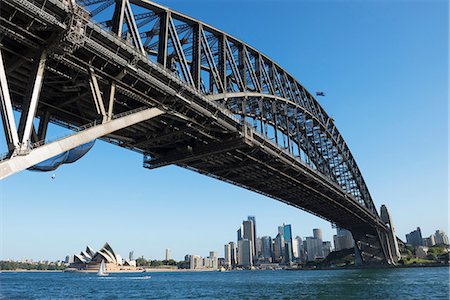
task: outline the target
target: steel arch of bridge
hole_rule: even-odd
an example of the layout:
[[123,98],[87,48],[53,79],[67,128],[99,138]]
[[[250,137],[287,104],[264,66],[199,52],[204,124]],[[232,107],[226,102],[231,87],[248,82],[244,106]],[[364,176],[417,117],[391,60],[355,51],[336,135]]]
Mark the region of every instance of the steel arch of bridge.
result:
[[109,0],[78,0],[77,2],[86,7],[94,18],[107,29],[115,32],[146,55],[172,71],[184,81],[204,94],[209,95],[211,100],[218,101],[245,120],[255,122],[255,127],[269,139],[273,139],[284,147],[292,154],[297,156],[338,184],[349,193],[363,206],[376,213],[370,194],[353,156],[331,118],[309,92],[292,76],[272,60],[257,50],[224,32],[188,16],[146,0],[115,1]]
[[[393,262],[395,256],[388,245],[394,239],[389,234],[390,221],[386,223],[379,217],[358,166],[332,119],[308,91],[292,76],[269,58],[243,42],[207,24],[147,0],[56,0],[11,0],[1,20],[0,31],[7,38],[2,50],[14,61],[1,66],[2,117],[10,151],[8,160],[0,162],[0,171],[23,169],[32,162],[26,159],[34,156],[33,164],[38,162],[37,151],[44,152],[46,146],[43,142],[48,121],[80,130],[87,121],[98,125],[95,137],[103,136],[109,142],[144,153],[144,165],[149,168],[175,164],[239,185],[311,212],[331,221],[337,220],[351,229],[363,260]],[[14,127],[10,105],[23,112],[17,134]],[[264,170],[275,188],[267,188],[255,170]],[[32,121],[36,115],[40,118],[38,133],[34,132]],[[254,173],[245,178],[235,174],[239,169]],[[78,136],[72,136],[55,144],[67,144]],[[300,195],[308,200],[302,203],[293,201]],[[338,216],[331,210],[339,210],[347,215]],[[43,80],[44,70],[52,75]],[[57,84],[58,80],[64,83],[64,90]],[[348,216],[353,219],[347,223],[342,220]],[[49,93],[40,95],[41,88]],[[86,139],[95,135],[83,134]],[[60,101],[61,95],[69,97]],[[26,49],[20,52],[18,45]],[[117,124],[112,131],[111,123]],[[216,159],[224,164],[215,164]]]

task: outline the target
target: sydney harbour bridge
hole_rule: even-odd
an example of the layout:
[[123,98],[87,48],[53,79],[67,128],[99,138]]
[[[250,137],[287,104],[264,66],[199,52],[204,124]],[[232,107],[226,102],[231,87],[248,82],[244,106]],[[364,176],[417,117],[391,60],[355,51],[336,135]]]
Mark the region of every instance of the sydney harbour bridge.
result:
[[[147,0],[2,0],[0,7],[0,76],[2,119],[8,147],[0,162],[1,179],[99,138],[113,144],[144,154],[144,167],[151,169],[174,164],[259,193],[309,212],[351,231],[356,244],[355,249],[357,261],[362,264],[395,264],[399,257],[397,240],[386,206],[378,213],[355,160],[331,118],[306,88],[275,62],[252,47],[220,30],[188,16]],[[53,141],[46,136],[48,122],[72,129],[74,133]],[[13,110],[21,112],[17,127]]]

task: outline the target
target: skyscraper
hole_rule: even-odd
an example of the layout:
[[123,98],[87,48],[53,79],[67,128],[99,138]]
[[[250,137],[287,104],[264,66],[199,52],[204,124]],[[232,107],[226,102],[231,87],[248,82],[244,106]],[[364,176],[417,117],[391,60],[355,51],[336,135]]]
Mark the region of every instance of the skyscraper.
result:
[[274,240],[273,256],[273,260],[274,262],[278,262],[281,260],[283,253],[283,248],[284,250],[283,244],[284,242],[283,237],[279,232]]
[[283,224],[283,229],[284,235],[283,233],[284,239],[284,253],[283,258],[284,256],[284,262],[287,264],[293,261],[293,253],[292,236],[292,232],[291,225],[289,224]]
[[339,251],[345,249],[353,248],[354,247],[354,243],[352,235],[350,231],[337,227],[336,230],[337,230],[337,234],[333,236],[335,251]]
[[238,243],[238,265],[242,267],[251,267],[252,265],[252,247],[253,243],[249,240],[244,238],[245,239],[241,239]]
[[256,250],[256,241],[257,237],[256,228],[256,220],[255,216],[248,216],[247,220],[252,222],[253,226],[253,240],[252,238],[253,243],[253,247],[254,251],[253,253],[254,259],[257,259],[258,255],[257,251]]
[[237,264],[237,252],[236,243],[232,242],[229,242],[230,250],[230,258],[231,266],[236,266]]
[[322,258],[324,257],[322,240],[312,237],[306,237],[305,243],[306,247],[307,256],[307,260],[310,261],[314,260],[318,258]]
[[314,238],[319,239],[319,240],[323,241],[322,230],[320,228],[316,228],[314,229],[313,230],[313,234]]
[[241,240],[243,237],[243,226],[241,225],[237,231],[237,241]]
[[169,260],[172,259],[171,250],[168,248],[166,248],[165,251],[165,260]]
[[230,244],[225,244],[224,247],[224,265],[228,267],[231,266],[231,249]]
[[247,239],[250,241],[251,245],[252,258],[254,255],[255,257],[255,242],[256,244],[254,232],[253,221],[249,220],[245,221],[243,221],[243,226],[242,224],[243,232],[243,239]]
[[262,257],[266,260],[271,261],[272,261],[272,238],[269,236],[265,236],[261,238]]

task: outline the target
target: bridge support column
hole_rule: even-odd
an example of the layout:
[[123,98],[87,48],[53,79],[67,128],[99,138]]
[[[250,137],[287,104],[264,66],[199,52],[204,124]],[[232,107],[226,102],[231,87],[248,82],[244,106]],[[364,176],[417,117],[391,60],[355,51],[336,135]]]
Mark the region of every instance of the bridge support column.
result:
[[6,76],[6,72],[2,54],[2,50],[0,48],[0,96],[1,114],[8,150],[11,153],[18,147],[19,143],[19,139],[15,122],[14,117],[11,99]]

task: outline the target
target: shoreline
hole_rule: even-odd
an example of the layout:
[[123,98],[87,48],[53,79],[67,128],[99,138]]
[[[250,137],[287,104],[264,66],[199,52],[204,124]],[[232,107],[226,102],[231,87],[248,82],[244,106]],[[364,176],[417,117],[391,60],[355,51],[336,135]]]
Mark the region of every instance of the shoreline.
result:
[[[341,270],[370,269],[395,269],[418,268],[443,267],[450,268],[450,265],[440,264],[429,264],[431,265],[399,266],[380,266],[360,267],[350,266],[352,267],[320,268],[291,268],[281,269],[279,270],[292,271],[308,271],[331,270]],[[107,273],[113,274],[124,273],[161,273],[168,272],[166,273],[199,272],[219,272],[219,270],[211,269],[170,269],[146,268],[148,269],[132,270],[128,270],[112,271]],[[18,269],[16,270],[0,270],[0,273],[97,273],[97,270],[76,270],[72,271],[58,270],[34,270]],[[266,269],[256,269],[252,271],[263,271]],[[232,271],[241,271],[239,270],[229,270]]]

